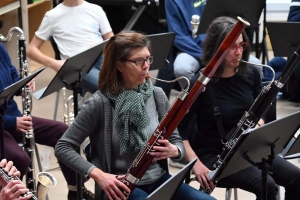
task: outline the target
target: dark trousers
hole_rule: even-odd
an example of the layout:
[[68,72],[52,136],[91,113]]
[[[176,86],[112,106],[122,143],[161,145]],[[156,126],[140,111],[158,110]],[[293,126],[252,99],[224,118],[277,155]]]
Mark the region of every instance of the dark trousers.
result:
[[[267,194],[268,200],[276,200],[276,196],[278,191],[278,185],[285,187],[285,200],[294,200],[299,199],[300,195],[300,169],[291,163],[280,157],[276,156],[272,165],[268,169],[270,173],[267,178]],[[239,188],[250,192],[255,194],[258,200],[262,198],[261,196],[262,186],[261,170],[254,166],[252,166],[245,169],[221,179],[217,182],[217,187],[232,188]],[[209,157],[204,156],[207,158],[200,159],[204,164],[210,168],[213,164],[215,160],[216,156],[214,158],[210,156],[210,159],[206,159]]]
[[[39,144],[49,146],[54,148],[57,142],[68,128],[68,126],[62,122],[41,118],[36,117],[32,117],[33,126],[34,132],[35,142]],[[4,143],[5,153],[7,160],[10,160],[14,162],[14,164],[21,173],[22,177],[27,173],[27,170],[31,160],[27,153],[20,147],[19,147],[18,143],[21,143],[23,140],[23,134],[19,132],[15,131],[4,131]],[[58,160],[58,162],[61,168],[63,174],[69,186],[70,185],[76,185],[76,172],[72,170]]]

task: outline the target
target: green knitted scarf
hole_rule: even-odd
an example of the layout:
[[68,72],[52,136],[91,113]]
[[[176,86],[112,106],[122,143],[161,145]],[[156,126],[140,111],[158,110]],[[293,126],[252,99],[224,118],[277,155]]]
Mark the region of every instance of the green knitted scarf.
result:
[[145,133],[145,129],[149,124],[149,117],[146,110],[145,106],[145,102],[149,97],[153,95],[153,86],[150,80],[146,80],[143,84],[139,86],[137,90],[124,90],[119,94],[114,96],[108,93],[106,94],[115,104],[115,112],[113,118],[114,122],[120,125],[119,142],[120,140],[120,155],[124,155],[135,156],[138,154],[147,138],[147,134]]

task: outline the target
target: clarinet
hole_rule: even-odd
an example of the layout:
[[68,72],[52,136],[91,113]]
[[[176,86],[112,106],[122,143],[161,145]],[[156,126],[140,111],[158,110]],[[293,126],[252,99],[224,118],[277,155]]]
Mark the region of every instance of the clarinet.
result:
[[[18,177],[14,177],[7,175],[9,174],[2,169],[4,168],[0,168],[0,175],[6,183],[8,183],[12,180],[17,180],[21,182],[22,182]],[[38,198],[31,192],[27,192],[27,193],[20,195],[23,197],[25,197],[30,195],[33,196],[29,199],[31,200],[38,200]]]
[[[187,89],[183,89],[179,94],[170,109],[167,113],[163,118],[158,126],[148,141],[145,142],[144,146],[135,159],[125,175],[125,178],[121,180],[132,192],[152,162],[153,158],[154,157],[149,154],[154,151],[152,147],[158,144],[158,139],[168,139],[172,134],[178,125],[201,92],[204,91],[205,86],[213,75],[225,57],[229,52],[231,48],[246,26],[249,26],[250,24],[242,18],[238,17],[238,21],[232,30],[227,36],[222,43],[211,60],[206,67],[188,94]],[[122,190],[123,194],[128,198],[130,194]]]
[[[214,163],[213,167],[213,171],[209,173],[209,177],[212,173],[211,181],[213,181],[216,185],[219,178],[227,163],[231,159],[235,152],[249,134],[241,134],[246,132],[255,127],[259,120],[261,119],[276,97],[279,91],[281,90],[296,67],[300,60],[300,45],[297,50],[292,55],[285,66],[277,79],[269,84],[263,87],[261,92],[252,105],[248,111],[246,111],[240,120],[236,125],[233,130],[232,135],[228,141],[224,142],[224,148],[222,154],[218,156],[218,160]],[[210,195],[214,188],[210,189],[207,189],[201,186],[200,190]]]
[[[26,183],[29,190],[37,196],[37,192],[35,176],[35,172],[34,168],[35,164],[34,158],[35,154],[35,148],[34,133],[32,128],[31,130],[29,130],[25,133],[24,142],[24,149],[28,154],[31,160],[31,162],[29,166],[28,167],[28,171],[26,175]],[[19,37],[18,42],[18,46],[19,50],[18,55],[19,62],[20,76],[22,79],[28,76],[29,74],[29,66],[26,57],[26,44],[25,39],[23,34],[22,33]],[[25,85],[22,89],[22,101],[23,115],[27,116],[31,116],[32,106],[32,91],[30,90],[28,85]]]
[[[22,30],[18,27],[13,27],[9,30],[7,38],[3,37],[5,36],[0,35],[0,41],[2,42],[6,42],[10,41],[14,32],[18,32],[18,43],[17,41],[18,49],[18,61],[19,75],[22,79],[28,76],[29,70],[29,66],[26,57],[26,43],[24,34]],[[24,142],[24,149],[28,154],[31,160],[31,162],[28,168],[28,171],[26,175],[26,185],[29,190],[36,195],[36,184],[34,172],[34,153],[35,146],[34,135],[33,130],[30,130],[25,133]],[[31,114],[32,106],[32,94],[28,86],[29,85],[27,85],[22,88],[22,97],[23,115],[28,116],[32,115]]]

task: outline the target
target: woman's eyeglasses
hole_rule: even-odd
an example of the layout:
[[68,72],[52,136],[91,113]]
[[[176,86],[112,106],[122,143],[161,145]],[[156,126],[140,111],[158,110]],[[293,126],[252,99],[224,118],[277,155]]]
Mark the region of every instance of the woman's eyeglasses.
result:
[[232,52],[236,52],[238,48],[239,49],[242,51],[245,51],[248,47],[249,46],[248,42],[242,42],[239,44],[234,44],[231,49],[230,51]]
[[146,59],[142,58],[138,58],[135,60],[123,60],[126,61],[130,62],[135,63],[135,65],[138,67],[142,67],[146,61],[148,65],[149,65],[153,63],[153,56],[148,56],[150,57],[146,57]]

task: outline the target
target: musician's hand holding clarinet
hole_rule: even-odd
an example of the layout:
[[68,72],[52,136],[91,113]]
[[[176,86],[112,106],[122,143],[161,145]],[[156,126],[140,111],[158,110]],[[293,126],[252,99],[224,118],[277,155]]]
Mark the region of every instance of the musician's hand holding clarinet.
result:
[[[15,199],[22,200],[26,200],[31,198],[31,195],[30,195],[23,197],[21,195],[30,192],[20,180],[10,180],[7,184],[6,181],[2,178],[4,177],[0,177],[0,183],[2,187],[2,189],[0,193],[0,200],[17,200]],[[11,161],[7,162],[6,158],[0,161],[0,168],[2,169],[6,172],[9,177],[20,177],[20,173],[13,164],[13,162]]]

